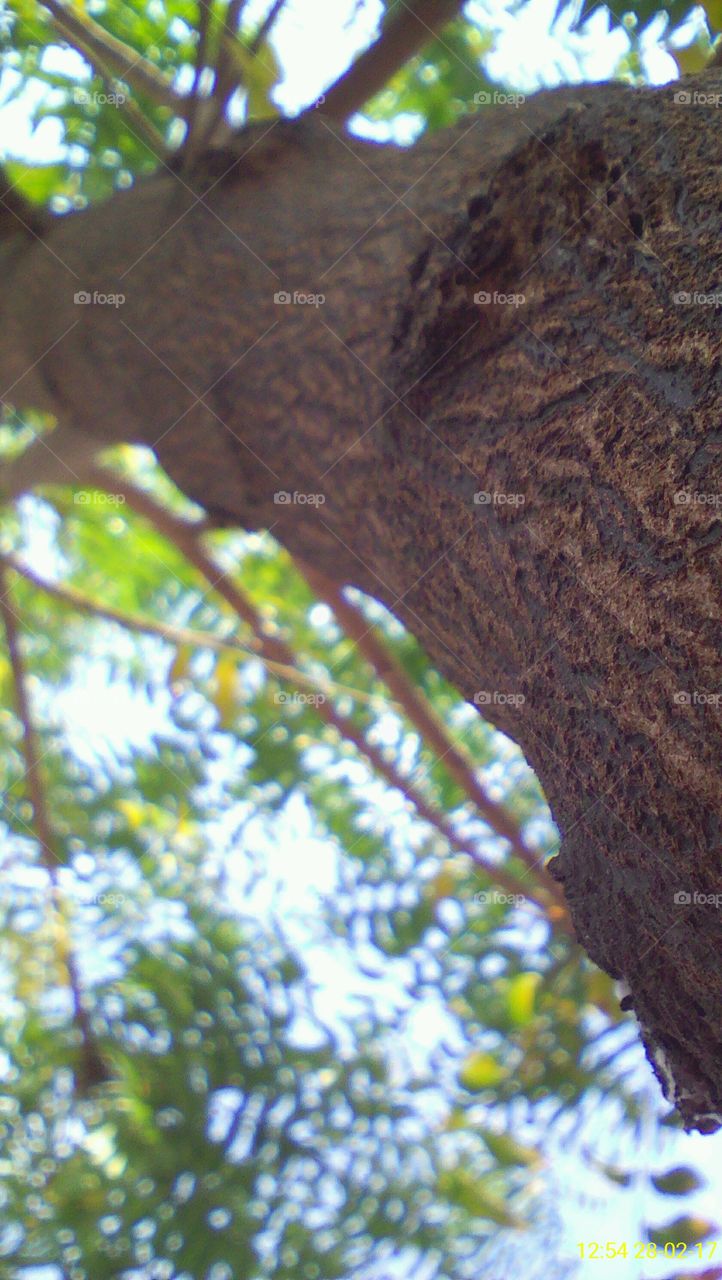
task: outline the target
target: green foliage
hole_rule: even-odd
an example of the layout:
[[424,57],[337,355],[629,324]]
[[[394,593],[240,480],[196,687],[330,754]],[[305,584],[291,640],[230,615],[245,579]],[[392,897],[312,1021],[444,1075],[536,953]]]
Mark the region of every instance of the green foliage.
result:
[[[611,25],[624,25],[628,15],[632,15],[640,27],[644,27],[659,14],[665,14],[671,27],[676,27],[680,25],[694,7],[688,0],[669,0],[664,5],[657,0],[639,0],[627,6],[612,7],[600,4],[600,0],[583,0],[575,25],[582,25],[594,11],[602,7],[608,11]],[[565,6],[565,0],[562,0],[557,10],[557,16]]]
[[483,69],[483,60],[493,47],[493,35],[460,18],[445,28],[443,36],[430,42],[424,50],[396,73],[366,109],[365,114],[376,120],[384,120],[402,113],[416,115],[430,130],[451,125],[468,109],[476,94],[494,87]]
[[[440,1136],[415,1098],[424,1079],[391,1080],[383,1020],[367,1013],[333,1032],[319,1024],[303,985],[304,972],[278,929],[265,935],[255,922],[222,912],[215,885],[188,859],[176,868],[173,889],[185,905],[183,936],[167,926],[150,942],[138,937],[132,910],[121,924],[114,976],[93,984],[90,1027],[111,1079],[82,1095],[72,1085],[79,1051],[66,1017],[42,1015],[43,984],[4,1022],[0,1047],[5,1059],[1,1127],[7,1159],[4,1221],[22,1230],[9,1254],[15,1267],[60,1260],[77,1275],[112,1276],[134,1267],[156,1267],[152,1274],[218,1276],[362,1276],[390,1244],[401,1254],[407,1240],[438,1255],[438,1275],[454,1274],[454,1260],[480,1249],[479,1218],[518,1227],[522,1219],[505,1206],[503,1167],[493,1177],[494,1191],[483,1189],[492,1164],[482,1142],[454,1131]],[[161,871],[149,865],[148,876],[135,886],[136,905],[162,900],[169,887]],[[79,911],[75,925],[79,938],[103,909],[101,893]],[[8,937],[19,949],[44,926],[14,928],[6,919]]]

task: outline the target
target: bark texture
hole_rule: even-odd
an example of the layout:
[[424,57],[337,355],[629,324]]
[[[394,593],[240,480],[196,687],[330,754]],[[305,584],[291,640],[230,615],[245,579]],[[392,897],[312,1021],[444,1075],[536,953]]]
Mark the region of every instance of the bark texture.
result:
[[[383,599],[419,637],[432,659],[490,720],[519,742],[542,782],[563,838],[554,873],[564,885],[580,939],[596,962],[628,984],[647,1049],[661,1083],[689,1126],[709,1130],[722,1122],[722,895],[722,689],[720,559],[722,540],[722,250],[720,246],[722,73],[715,70],[679,88],[582,87],[540,94],[519,107],[502,102],[407,151],[359,143],[319,115],[245,130],[230,150],[205,156],[191,178],[159,175],[100,209],[52,223],[38,239],[20,232],[4,244],[0,389],[12,403],[34,402],[55,411],[66,433],[149,443],[180,487],[220,519],[272,531],[302,559]],[[77,291],[124,296],[123,304],[73,303]]]

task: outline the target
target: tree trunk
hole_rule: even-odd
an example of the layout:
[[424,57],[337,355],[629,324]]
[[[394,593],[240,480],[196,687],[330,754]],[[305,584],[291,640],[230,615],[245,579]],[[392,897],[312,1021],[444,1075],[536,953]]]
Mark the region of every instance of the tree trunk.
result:
[[[486,717],[520,744],[545,790],[563,839],[553,872],[564,885],[580,939],[596,962],[628,984],[650,1057],[666,1093],[689,1126],[709,1130],[722,1122],[722,855],[720,545],[722,541],[722,438],[720,185],[722,74],[717,71],[657,90],[606,86],[546,92],[521,105],[484,106],[457,129],[406,151],[360,143],[319,115],[245,130],[232,150],[206,156],[190,179],[158,175],[103,207],[51,223],[39,241],[17,235],[5,243],[0,382],[8,401],[44,405],[64,424],[52,448],[68,460],[69,474],[42,465],[36,476],[72,480],[77,457],[63,452],[75,429],[100,439],[148,442],[179,486],[219,519],[273,531],[296,555],[381,598],[418,636],[431,658]],[[81,289],[97,301],[73,303]],[[97,295],[124,295],[116,306]]]

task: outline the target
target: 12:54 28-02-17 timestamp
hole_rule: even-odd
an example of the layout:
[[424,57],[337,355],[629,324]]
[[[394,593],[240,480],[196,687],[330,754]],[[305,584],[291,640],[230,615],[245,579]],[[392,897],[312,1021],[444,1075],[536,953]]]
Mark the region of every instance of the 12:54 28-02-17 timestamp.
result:
[[662,1244],[642,1241],[589,1241],[578,1241],[580,1258],[585,1259],[610,1260],[617,1258],[649,1259],[658,1258],[680,1258],[686,1255],[689,1258],[711,1260],[716,1253],[717,1241],[690,1244],[683,1242],[668,1241]]

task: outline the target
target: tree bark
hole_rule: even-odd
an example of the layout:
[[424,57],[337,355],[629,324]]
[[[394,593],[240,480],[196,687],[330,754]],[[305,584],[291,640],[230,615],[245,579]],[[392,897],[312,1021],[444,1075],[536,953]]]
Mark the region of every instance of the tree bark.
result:
[[[520,744],[544,788],[563,839],[553,872],[564,885],[579,938],[597,963],[627,983],[653,1069],[688,1126],[708,1131],[722,1122],[722,858],[720,545],[722,541],[722,436],[720,187],[722,74],[715,71],[659,90],[606,86],[547,91],[520,105],[485,105],[458,128],[403,150],[361,143],[318,115],[245,129],[231,150],[205,155],[190,179],[167,171],[95,210],[52,222],[38,239],[21,232],[5,241],[0,388],[16,406],[30,401],[58,415],[57,454],[77,430],[102,441],[145,441],[181,488],[220,520],[271,531],[301,559],[380,598],[417,634],[431,658],[485,716]],[[39,458],[37,478],[69,479],[38,445],[6,487],[16,489]],[[77,290],[125,301],[73,303]]]

